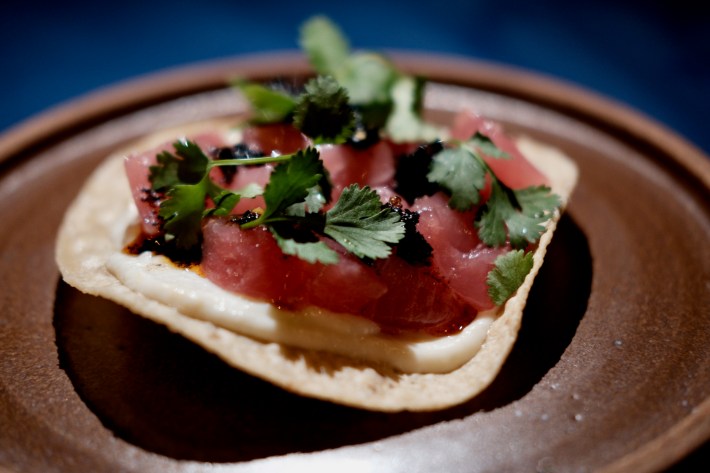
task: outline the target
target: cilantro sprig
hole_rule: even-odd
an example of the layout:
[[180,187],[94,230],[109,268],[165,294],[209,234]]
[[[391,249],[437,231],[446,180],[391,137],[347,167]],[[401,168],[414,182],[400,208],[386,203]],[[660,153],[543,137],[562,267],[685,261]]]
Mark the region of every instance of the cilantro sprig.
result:
[[253,197],[260,193],[260,189],[250,186],[236,192],[222,187],[211,179],[209,172],[214,167],[232,165],[258,164],[288,160],[292,156],[288,155],[274,157],[222,160],[211,160],[196,143],[186,139],[182,139],[173,143],[174,152],[164,151],[157,155],[157,164],[149,167],[149,180],[154,191],[164,194],[164,198],[160,202],[158,214],[162,221],[162,229],[167,240],[173,240],[178,249],[190,249],[200,243],[201,227],[202,219],[209,216],[226,216],[230,213],[242,197]]
[[471,139],[461,142],[456,146],[444,149],[434,156],[427,177],[430,181],[438,184],[450,193],[449,205],[453,208],[462,211],[468,210],[479,204],[480,194],[489,180],[491,185],[491,193],[489,199],[480,207],[475,223],[482,241],[492,247],[504,245],[508,239],[513,248],[522,248],[537,241],[545,230],[544,224],[561,204],[559,197],[551,192],[548,186],[535,186],[522,189],[511,189],[500,180],[482,157],[486,156],[499,159],[510,159],[509,155],[497,147],[488,137],[477,132]]
[[404,224],[397,213],[382,205],[376,192],[366,187],[350,186],[343,191],[338,201],[325,213],[321,212],[323,205],[330,200],[330,185],[327,172],[316,148],[308,148],[292,154],[270,157],[223,160],[211,160],[193,141],[181,140],[173,144],[175,152],[160,152],[156,165],[150,167],[149,178],[155,191],[164,193],[165,198],[160,202],[159,215],[163,220],[162,228],[168,239],[174,239],[177,248],[189,249],[200,243],[202,218],[229,215],[242,196],[251,197],[259,194],[251,186],[237,193],[221,187],[211,179],[209,171],[215,166],[278,163],[262,193],[266,207],[257,217],[242,224],[244,230],[262,225],[268,226],[284,254],[294,255],[307,261],[331,264],[339,260],[338,253],[319,238],[327,236],[359,258],[377,259],[389,256],[392,244],[396,244],[404,235]]
[[381,204],[378,194],[367,186],[361,188],[355,184],[344,189],[336,204],[324,214],[308,214],[294,213],[283,216],[273,222],[270,227],[280,248],[285,254],[294,255],[312,263],[317,261],[325,264],[336,263],[340,260],[337,252],[320,239],[302,241],[284,235],[283,223],[287,222],[291,225],[285,227],[286,233],[292,232],[295,226],[302,236],[305,229],[307,234],[317,237],[329,237],[350,253],[362,259],[370,259],[387,258],[392,253],[392,247],[405,237],[405,225],[398,213]]
[[501,181],[483,158],[484,155],[496,159],[510,159],[509,155],[494,144],[489,137],[477,132],[470,139],[443,150],[434,155],[426,178],[450,192],[449,205],[458,211],[467,211],[480,203],[481,192],[489,181],[491,187],[489,199],[479,207],[474,224],[482,241],[490,247],[504,246],[508,240],[513,250],[497,258],[487,277],[488,293],[495,305],[500,306],[520,287],[533,265],[532,253],[524,250],[529,244],[536,243],[545,230],[544,224],[561,205],[560,198],[546,186],[533,186],[521,189],[512,189]]
[[323,215],[317,213],[320,208],[318,199],[314,204],[308,204],[320,191],[323,178],[327,173],[315,149],[309,148],[305,152],[299,151],[291,160],[276,167],[264,192],[266,210],[256,219],[241,226],[246,229],[261,225],[269,226],[283,252],[298,256],[310,262],[317,261],[327,264],[338,261],[335,251],[321,241],[302,241],[285,236],[296,228],[301,235],[328,236],[359,258],[386,258],[391,252],[390,244],[396,244],[404,235],[404,224],[397,213],[381,204],[378,194],[366,186],[362,188],[352,185],[344,189],[335,205]]
[[305,83],[303,94],[294,96],[285,91],[272,89],[262,84],[237,80],[235,84],[250,103],[252,111],[251,123],[256,124],[290,122],[303,133],[309,137],[316,143],[344,143],[352,134],[354,129],[355,113],[346,90],[332,76],[318,76]]
[[513,248],[523,248],[532,243],[536,243],[545,230],[544,224],[560,204],[559,196],[552,194],[548,186],[536,186],[518,190],[512,190],[494,178],[492,184],[491,194],[476,222],[481,240],[490,246],[499,246],[504,244],[507,236]]
[[[330,198],[330,180],[317,151],[312,147],[289,155],[231,160],[212,160],[190,141],[182,140],[174,143],[174,152],[162,152],[150,170],[150,179],[154,191],[163,196],[159,210],[166,239],[174,240],[178,248],[188,249],[200,244],[202,218],[229,215],[241,198],[262,194],[266,205],[256,217],[240,222],[243,229],[267,226],[282,252],[312,263],[335,264],[344,250],[364,260],[388,257],[405,235],[405,225],[399,213],[381,204],[378,194],[372,189],[355,185],[345,188],[337,202],[327,211],[322,211]],[[237,85],[252,107],[252,124],[291,123],[316,144],[358,142],[357,133],[377,137],[384,136],[395,142],[433,141],[441,135],[440,130],[422,119],[424,80],[398,71],[390,60],[381,54],[351,50],[347,40],[338,27],[325,17],[314,17],[301,28],[300,43],[318,75],[305,84],[301,93],[248,81],[237,81]],[[449,206],[461,212],[479,206],[474,223],[482,241],[489,246],[502,246],[509,243],[513,250],[499,257],[487,277],[489,294],[495,305],[502,305],[519,287],[532,267],[532,254],[523,249],[538,241],[545,229],[545,223],[560,205],[560,200],[546,185],[513,190],[501,181],[483,158],[510,159],[485,135],[477,133],[468,140],[451,142],[432,157],[427,180],[450,193]],[[276,163],[269,182],[264,189],[252,186],[236,191],[224,188],[211,179],[210,170],[217,166]],[[481,204],[481,192],[490,185],[490,197]]]
[[366,186],[362,188],[354,184],[344,189],[337,203],[326,214],[325,234],[331,237],[352,253],[361,258],[387,258],[391,252],[391,244],[396,244],[405,236],[405,227],[398,213],[387,207],[382,206],[378,193]]
[[[195,143],[188,140],[178,140],[173,145],[175,153],[163,152],[157,156],[157,165],[150,167],[149,179],[155,191],[164,192],[166,198],[161,202],[158,215],[163,219],[163,229],[167,239],[174,239],[177,248],[186,249],[192,248],[199,243],[202,218],[209,215],[228,215],[241,198],[240,194],[221,187],[209,178],[208,171],[211,167],[209,159]],[[215,205],[208,209],[206,203],[208,197]]]
[[392,140],[398,142],[421,140],[432,140],[440,134],[439,129],[422,121],[421,114],[425,81],[420,77],[409,76],[397,70],[394,64],[384,55],[369,51],[352,51],[346,38],[337,26],[326,17],[316,16],[307,21],[301,29],[300,44],[314,68],[319,74],[332,76],[350,95],[351,104],[356,107],[366,129],[379,129]]
[[331,76],[319,76],[305,84],[305,91],[299,98],[294,109],[293,125],[308,136],[313,138],[316,143],[344,143],[353,131],[355,118],[353,109],[349,105],[349,97],[346,90],[342,87]]
[[245,223],[242,227],[246,229],[265,224],[269,224],[290,219],[292,217],[285,212],[288,208],[305,200],[309,194],[309,190],[318,185],[326,174],[323,164],[319,157],[319,152],[312,147],[305,150],[300,150],[292,155],[288,155],[289,159],[277,166],[271,174],[269,182],[265,187],[263,195],[266,207],[263,213],[255,220]]
[[318,75],[305,84],[303,93],[296,95],[261,84],[237,80],[235,84],[250,103],[253,112],[252,122],[257,124],[287,122],[291,123],[317,143],[344,143],[349,139],[358,140],[354,133],[360,131],[382,133],[396,142],[435,139],[441,134],[440,130],[422,119],[421,113],[425,80],[401,73],[385,55],[368,51],[352,51],[347,39],[336,25],[325,17],[317,16],[305,22],[301,29],[299,42]]
[[390,60],[380,54],[372,52],[352,52],[348,41],[337,25],[324,16],[316,16],[305,22],[301,28],[299,42],[303,50],[318,74],[331,76],[348,91],[353,104],[365,107],[379,103],[389,102],[391,98],[390,88],[400,74]]

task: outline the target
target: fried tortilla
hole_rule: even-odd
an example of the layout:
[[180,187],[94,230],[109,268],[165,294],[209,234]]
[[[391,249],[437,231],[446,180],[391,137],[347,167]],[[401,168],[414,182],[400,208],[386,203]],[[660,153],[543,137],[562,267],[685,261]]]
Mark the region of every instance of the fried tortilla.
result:
[[[532,269],[517,292],[495,313],[481,346],[469,360],[453,371],[432,373],[405,372],[383,363],[363,361],[324,351],[298,348],[254,338],[220,326],[219,321],[212,321],[181,312],[168,304],[160,302],[126,286],[107,268],[107,261],[124,248],[135,218],[134,205],[123,167],[123,157],[131,150],[142,150],[206,127],[226,127],[226,122],[219,121],[156,134],[110,156],[90,177],[67,212],[60,228],[56,244],[56,261],[65,281],[83,292],[111,300],[142,316],[161,324],[195,342],[233,366],[294,393],[370,410],[394,412],[403,410],[422,411],[442,409],[467,401],[485,389],[497,375],[513,346],[519,330],[526,299],[553,235],[561,210],[550,219],[534,253]],[[520,138],[516,141],[521,151],[549,180],[552,191],[560,196],[564,207],[577,181],[577,169],[571,160],[555,149],[527,138]],[[186,271],[176,267],[174,271]]]

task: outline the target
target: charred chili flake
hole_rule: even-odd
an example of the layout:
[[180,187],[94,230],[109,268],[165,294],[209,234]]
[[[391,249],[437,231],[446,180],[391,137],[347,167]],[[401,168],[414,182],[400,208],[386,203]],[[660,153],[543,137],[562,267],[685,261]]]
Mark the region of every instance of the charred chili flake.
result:
[[246,210],[243,214],[230,217],[230,222],[240,225],[240,226],[255,220],[259,218],[259,214],[250,210]]
[[164,255],[177,265],[187,267],[200,263],[202,257],[200,244],[188,250],[176,247],[175,240],[166,240],[163,235],[155,237],[147,237],[142,234],[125,247],[124,251],[129,254],[136,255],[146,252]]
[[405,236],[396,244],[396,255],[413,265],[430,265],[433,249],[426,240],[416,228],[420,216],[418,212],[403,208],[399,197],[392,197],[389,202],[383,205],[391,209],[400,215],[400,220],[404,223],[405,231]]
[[439,185],[431,182],[427,177],[429,171],[433,156],[444,149],[442,141],[435,141],[431,143],[421,145],[412,153],[401,156],[398,160],[395,175],[396,186],[394,190],[406,200],[410,204],[418,197],[432,195],[441,189]]
[[357,149],[365,149],[377,143],[380,139],[380,131],[378,126],[369,126],[365,121],[362,110],[356,108],[354,111],[355,121],[352,135],[348,139],[347,143]]
[[[222,147],[211,150],[211,156],[216,160],[244,159],[264,156],[263,151],[257,148],[251,147],[244,143],[239,143],[231,147]],[[238,170],[238,166],[219,166],[226,183],[230,184],[233,180]]]
[[141,195],[140,200],[144,202],[152,203],[156,203],[160,201],[164,197],[163,193],[147,187],[140,188]]

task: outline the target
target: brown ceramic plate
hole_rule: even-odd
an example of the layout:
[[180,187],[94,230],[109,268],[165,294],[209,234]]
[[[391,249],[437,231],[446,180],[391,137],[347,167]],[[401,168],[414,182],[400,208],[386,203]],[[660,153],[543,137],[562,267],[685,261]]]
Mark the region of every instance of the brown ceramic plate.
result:
[[517,345],[495,383],[473,402],[442,412],[387,414],[367,412],[295,396],[232,369],[185,340],[106,301],[83,295],[61,282],[53,258],[54,237],[63,212],[94,165],[126,141],[182,122],[240,112],[244,105],[223,83],[232,75],[261,78],[307,74],[307,69],[300,56],[272,55],[201,65],[145,78],[90,95],[33,119],[0,137],[0,466],[19,471],[252,471],[256,469],[330,471],[335,467],[363,471],[659,471],[706,443],[710,431],[710,159],[672,133],[621,106],[558,82],[521,72],[449,58],[400,54],[397,61],[406,69],[426,75],[435,82],[426,104],[433,118],[443,118],[464,104],[506,124],[510,129],[559,146],[578,162],[582,177],[531,295]]

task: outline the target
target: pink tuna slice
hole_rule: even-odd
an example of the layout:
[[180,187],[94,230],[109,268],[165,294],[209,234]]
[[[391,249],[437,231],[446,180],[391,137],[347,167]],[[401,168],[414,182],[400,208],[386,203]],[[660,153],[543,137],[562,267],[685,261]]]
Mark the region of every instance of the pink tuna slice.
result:
[[387,292],[367,308],[362,315],[376,322],[383,332],[395,334],[408,331],[421,332],[437,335],[441,335],[458,332],[475,318],[477,311],[451,289],[444,278],[433,267],[412,265],[400,258],[395,257],[376,261],[375,267],[380,278],[387,285]]
[[271,124],[245,128],[243,132],[243,142],[251,148],[256,148],[262,151],[265,156],[290,154],[307,147],[312,144],[310,140],[298,130],[291,125],[277,124]]
[[399,258],[380,260],[371,268],[351,255],[340,253],[340,263],[333,265],[311,264],[292,256],[283,255],[269,231],[263,227],[246,230],[224,219],[210,219],[203,227],[204,240],[201,267],[206,277],[224,289],[259,300],[265,300],[282,309],[298,310],[313,306],[334,312],[360,315],[376,322],[385,333],[397,333],[407,329],[441,334],[457,331],[475,318],[476,310],[466,301],[457,295],[435,271],[425,266],[413,266]]
[[449,284],[452,290],[478,310],[490,309],[494,306],[487,292],[486,277],[497,257],[509,251],[508,247],[490,248],[481,242],[473,225],[476,209],[466,212],[459,212],[452,209],[447,205],[448,198],[440,192],[430,197],[426,196],[416,200],[412,206],[412,210],[419,211],[420,217],[417,228],[433,249],[432,266]]
[[314,306],[340,313],[359,313],[365,305],[382,296],[386,288],[371,268],[363,264],[351,255],[341,254],[339,263],[335,265],[311,264],[293,256],[283,255],[269,230],[263,227],[246,230],[223,219],[210,219],[203,227],[204,240],[201,267],[206,277],[224,289],[258,299],[268,301],[281,308],[294,310]]
[[518,189],[536,185],[544,185],[548,184],[547,178],[528,161],[522,155],[514,142],[504,134],[502,127],[498,124],[484,119],[469,110],[463,110],[456,115],[451,131],[451,136],[456,139],[466,140],[472,137],[476,132],[480,132],[492,140],[497,147],[510,155],[510,159],[504,159],[484,157],[485,160],[499,179],[510,188]]
[[[158,163],[155,156],[164,151],[174,152],[173,140],[162,144],[147,151],[127,156],[124,161],[125,169],[133,199],[138,210],[143,233],[149,238],[157,236],[160,231],[160,220],[158,216],[158,204],[157,199],[151,192],[151,184],[149,180],[148,168]],[[203,133],[189,138],[205,150],[217,147],[226,146],[223,137],[217,133]]]
[[365,149],[358,149],[344,145],[321,145],[320,150],[320,156],[329,173],[333,186],[333,200],[337,200],[343,189],[351,184],[356,183],[362,187],[366,185],[371,187],[386,186],[392,186],[395,170],[394,158],[391,147],[384,140],[379,142]]

